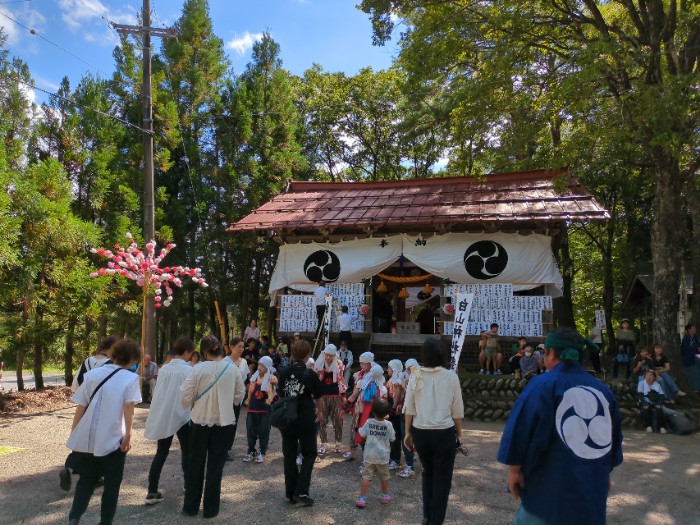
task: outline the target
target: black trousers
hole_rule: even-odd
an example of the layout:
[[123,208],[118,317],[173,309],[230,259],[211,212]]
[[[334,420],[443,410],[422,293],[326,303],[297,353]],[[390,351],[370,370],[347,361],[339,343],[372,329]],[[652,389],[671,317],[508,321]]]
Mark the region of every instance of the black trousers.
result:
[[652,427],[653,432],[659,432],[661,427],[666,427],[665,420],[663,413],[663,409],[662,405],[658,405],[646,403],[642,403],[640,406],[640,413],[644,427]]
[[[285,496],[289,498],[300,495],[309,495],[311,477],[317,453],[317,426],[314,421],[314,417],[307,415],[303,418],[300,413],[300,420],[292,427],[282,432],[282,446],[285,481]],[[302,460],[301,467],[296,466],[297,446],[301,449]]]
[[86,460],[81,470],[80,477],[76,487],[73,502],[69,516],[69,520],[75,519],[79,520],[86,510],[95,488],[100,477],[104,476],[104,486],[101,501],[101,524],[106,525],[111,525],[115,514],[124,470],[126,453],[118,449],[105,456],[92,456]]
[[227,443],[227,450],[231,451],[233,444],[234,444],[238,426],[241,408],[241,404],[233,406],[235,418],[235,421],[233,426],[233,430],[230,434],[229,439]]
[[590,354],[590,358],[593,368],[595,372],[600,372],[601,368],[600,351],[591,351]]
[[401,454],[403,438],[402,426],[401,425],[401,420],[405,418],[400,414],[395,415],[390,417],[389,422],[391,423],[395,433],[396,439],[391,443],[390,448],[390,460],[399,463],[401,459]]
[[191,429],[190,440],[190,449],[186,489],[183,506],[183,513],[190,515],[198,514],[200,503],[203,499],[203,517],[207,518],[214,517],[219,513],[222,475],[227,453],[227,445],[230,440],[230,434],[233,430],[233,425],[208,427],[203,425],[193,424]]
[[319,329],[320,328],[322,323],[326,307],[325,303],[324,305],[317,305],[316,308],[318,324]]
[[[158,440],[157,445],[157,450],[150,467],[148,479],[148,493],[156,493],[159,487],[159,481],[163,466],[169,454],[173,439],[173,435],[169,437]],[[189,422],[176,431],[180,444],[181,454],[181,465],[186,486],[188,460],[189,456],[189,447],[190,425]]]
[[432,525],[440,525],[444,522],[451,485],[456,453],[456,433],[454,427],[438,430],[425,430],[412,427],[411,432],[423,468],[422,479],[423,517]]
[[271,426],[270,419],[271,415],[269,411],[261,413],[254,413],[248,412],[246,425],[247,437],[248,453],[254,453],[256,450],[255,446],[257,441],[259,441],[260,451],[261,455],[266,455],[268,446]]

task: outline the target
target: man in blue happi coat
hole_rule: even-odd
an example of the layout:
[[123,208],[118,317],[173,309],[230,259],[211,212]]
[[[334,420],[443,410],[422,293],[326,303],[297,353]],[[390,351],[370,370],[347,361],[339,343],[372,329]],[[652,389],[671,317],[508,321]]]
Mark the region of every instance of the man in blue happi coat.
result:
[[513,498],[521,498],[521,504],[513,525],[601,525],[606,523],[606,506],[612,469],[622,462],[622,448],[621,417],[615,397],[607,386],[589,374],[580,363],[581,354],[587,342],[573,329],[562,328],[551,331],[546,340],[544,360],[548,372],[532,379],[517,400],[507,421],[498,452],[498,461],[509,466],[508,488]]

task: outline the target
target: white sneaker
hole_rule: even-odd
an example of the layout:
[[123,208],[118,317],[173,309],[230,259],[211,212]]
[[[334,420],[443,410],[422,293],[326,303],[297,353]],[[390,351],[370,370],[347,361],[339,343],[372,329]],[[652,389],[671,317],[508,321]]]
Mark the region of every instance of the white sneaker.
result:
[[359,467],[359,471],[361,475],[363,474],[365,466],[364,468],[364,462],[361,462]]
[[350,449],[342,454],[343,459],[349,460],[353,458],[353,453]]
[[399,468],[399,463],[393,460],[389,462],[388,469],[391,470],[395,470]]
[[297,466],[301,466],[302,464],[302,458],[301,456],[297,456],[296,460],[296,464]]
[[485,369],[483,368],[481,368],[479,372],[480,375],[484,375],[485,373]]
[[255,460],[256,463],[260,463],[264,462],[265,456],[261,453],[260,453]]
[[319,447],[318,452],[320,454],[325,454],[327,449],[327,444],[324,443]]
[[414,476],[415,472],[413,468],[409,466],[406,466],[398,475],[403,478],[410,478]]
[[667,429],[665,427],[661,427],[660,429],[660,433],[662,434],[666,434],[667,433]]
[[495,375],[502,375],[502,373],[500,369],[497,369],[494,374]]
[[651,426],[647,426],[649,427],[646,427],[646,431],[647,433],[651,433],[653,430]]
[[255,453],[253,452],[246,454],[242,459],[243,462],[252,462],[255,458]]

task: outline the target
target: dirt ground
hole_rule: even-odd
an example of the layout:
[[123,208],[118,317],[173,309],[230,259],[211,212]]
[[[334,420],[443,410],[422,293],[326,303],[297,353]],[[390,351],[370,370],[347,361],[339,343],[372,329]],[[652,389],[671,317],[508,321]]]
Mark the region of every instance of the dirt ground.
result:
[[[233,522],[254,525],[285,524],[378,524],[389,523],[416,524],[421,522],[420,477],[406,480],[394,475],[389,485],[395,501],[385,506],[379,504],[376,481],[371,488],[368,505],[363,511],[354,506],[360,483],[357,461],[344,461],[335,454],[325,458],[314,470],[311,495],[317,502],[313,508],[300,508],[290,505],[284,498],[280,434],[273,429],[268,459],[262,464],[247,464],[240,461],[245,451],[245,429],[240,427],[234,449],[236,461],[227,463],[224,474],[221,514],[206,522],[213,524]],[[625,462],[613,474],[614,485],[609,502],[608,523],[644,525],[700,525],[700,435],[676,436],[626,431],[624,445]],[[73,493],[59,490],[57,473],[68,452],[64,445],[68,437],[73,412],[71,408],[27,416],[14,415],[0,418],[0,524],[50,525],[67,523]],[[503,424],[465,422],[462,440],[469,448],[469,458],[458,456],[446,523],[457,524],[510,524],[518,504],[505,492],[506,470],[494,460]],[[148,525],[204,523],[202,517],[188,518],[179,514],[182,502],[182,485],[176,441],[160,480],[166,497],[162,503],[147,507],[142,503],[146,494],[147,474],[156,444],[143,439],[143,430],[148,408],[137,407],[134,446],[128,457],[115,523]],[[95,525],[99,520],[99,489],[81,523]],[[4,446],[23,449],[8,454]]]

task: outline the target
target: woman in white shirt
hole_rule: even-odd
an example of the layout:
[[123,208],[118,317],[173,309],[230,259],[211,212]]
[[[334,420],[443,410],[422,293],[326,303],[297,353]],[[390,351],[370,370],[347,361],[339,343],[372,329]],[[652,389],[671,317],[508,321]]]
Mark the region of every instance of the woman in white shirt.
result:
[[[202,503],[204,519],[214,517],[219,514],[222,472],[227,453],[227,446],[236,420],[233,407],[242,401],[245,390],[240,372],[229,362],[224,360],[223,348],[217,338],[211,335],[203,338],[200,344],[200,351],[207,359],[194,367],[181,387],[181,399],[183,408],[191,407],[190,453],[183,513],[190,516],[196,516]],[[206,486],[205,483],[205,464],[206,466]]]
[[261,334],[257,324],[256,320],[251,320],[250,325],[245,329],[243,339],[245,342],[252,338],[256,340],[256,345],[260,338]]
[[424,342],[421,353],[422,366],[414,368],[406,390],[404,406],[406,434],[404,441],[405,446],[410,449],[415,445],[423,468],[422,494],[423,498],[423,524],[440,525],[444,522],[451,484],[455,458],[461,432],[461,424],[464,410],[460,382],[455,372],[445,368],[447,361],[447,354],[441,340],[437,338],[429,338]]
[[[238,369],[244,383],[247,381],[250,371],[247,360],[241,356],[244,350],[244,343],[242,339],[235,337],[230,342],[230,355],[225,357],[224,360],[228,361]],[[239,419],[241,406],[240,402],[234,406],[235,422],[228,443],[226,461],[233,461],[231,450],[235,440]]]
[[77,484],[69,518],[69,525],[76,525],[86,510],[100,476],[104,476],[104,486],[101,503],[101,524],[111,525],[115,514],[124,468],[126,454],[131,448],[131,434],[135,404],[141,402],[138,376],[128,370],[141,357],[139,344],[129,339],[121,339],[112,346],[111,363],[92,370],[84,375],[84,380],[72,399],[77,405],[71,433],[66,447],[80,454],[80,478]]

